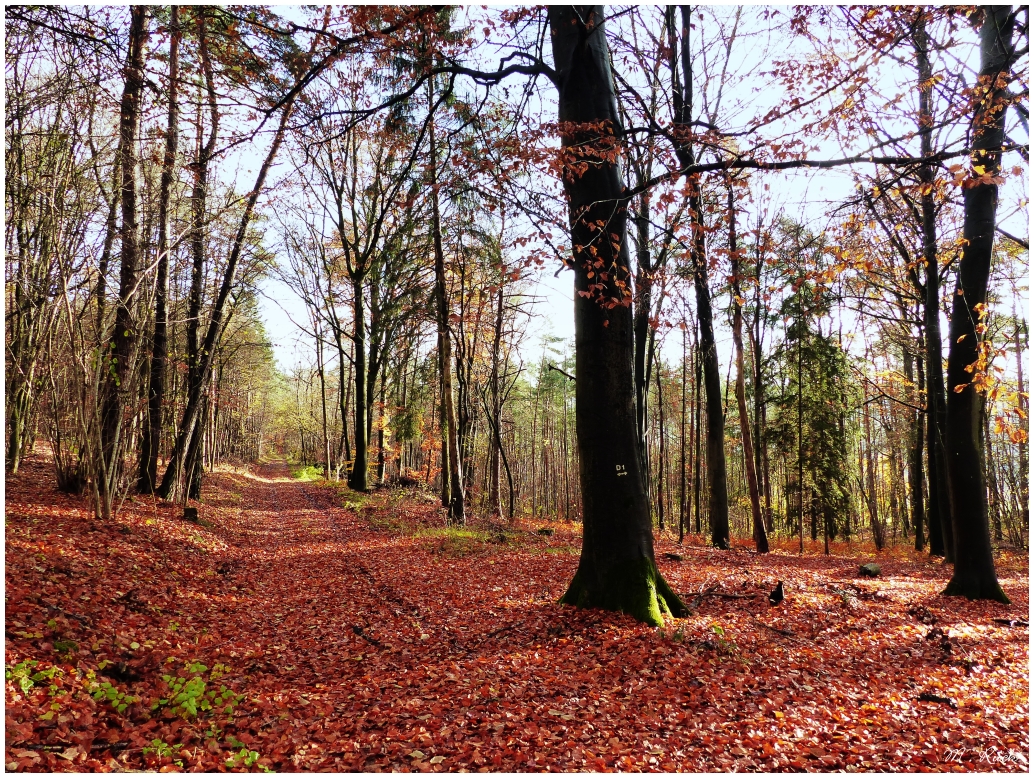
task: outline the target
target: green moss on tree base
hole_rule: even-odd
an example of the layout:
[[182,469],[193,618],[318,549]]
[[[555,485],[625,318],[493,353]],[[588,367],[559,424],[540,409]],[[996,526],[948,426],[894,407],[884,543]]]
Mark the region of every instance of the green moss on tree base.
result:
[[664,615],[681,617],[687,615],[688,611],[677,594],[673,592],[657,569],[652,559],[643,558],[638,560],[620,563],[606,571],[606,580],[599,591],[593,591],[588,584],[580,566],[560,602],[582,608],[595,608],[625,613],[642,622],[654,626],[662,626]]
[[971,575],[960,575],[957,571],[941,594],[945,596],[963,596],[970,600],[991,600],[1010,605],[1010,601],[996,580],[988,580],[984,576]]

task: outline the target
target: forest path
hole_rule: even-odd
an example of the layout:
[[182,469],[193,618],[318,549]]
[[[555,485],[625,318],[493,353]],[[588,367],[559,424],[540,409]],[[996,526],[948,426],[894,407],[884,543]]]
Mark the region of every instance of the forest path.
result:
[[[1025,771],[1028,739],[1028,629],[994,621],[1027,617],[1026,557],[1002,558],[999,573],[1013,606],[939,597],[946,578],[943,566],[899,548],[877,557],[884,575],[876,581],[855,578],[858,563],[874,557],[861,546],[827,557],[791,554],[789,541],[778,541],[768,557],[658,539],[658,562],[670,584],[689,599],[710,586],[730,596],[703,597],[693,615],[655,631],[619,614],[576,610],[555,604],[577,566],[578,525],[552,521],[553,536],[538,535],[543,520],[448,529],[436,500],[426,493],[383,490],[363,496],[337,486],[293,480],[282,461],[248,471],[223,469],[207,476],[198,525],[183,521],[181,507],[139,496],[125,503],[112,527],[93,521],[83,499],[54,491],[49,462],[34,461],[6,484],[6,765],[9,770],[238,769],[381,771],[665,770],[684,771],[965,768]],[[786,584],[786,601],[771,609],[765,596],[778,578]],[[195,714],[174,703],[186,687],[194,690]],[[223,687],[239,696],[230,711]]]
[[[285,462],[263,464],[254,473],[222,474],[206,505],[227,544],[221,568],[232,592],[218,610],[234,637],[212,635],[202,642],[244,673],[253,705],[236,723],[239,731],[250,718],[255,737],[238,736],[278,767],[349,769],[516,767],[536,759],[526,741],[503,740],[494,755],[481,754],[487,740],[498,740],[512,715],[498,710],[492,733],[482,717],[469,714],[479,698],[498,697],[504,684],[531,700],[541,695],[557,706],[567,697],[552,687],[552,669],[530,687],[512,653],[500,667],[498,649],[529,648],[534,655],[529,666],[549,668],[535,648],[566,630],[555,618],[557,600],[576,563],[571,547],[559,547],[569,569],[560,576],[547,574],[557,567],[557,555],[543,554],[524,561],[519,576],[502,570],[505,559],[484,559],[483,548],[469,548],[467,532],[442,533],[436,509],[424,502],[393,505],[390,492],[367,496],[291,479]],[[399,532],[399,521],[408,518],[430,530],[428,537]],[[497,640],[519,624],[517,641],[501,646]],[[377,529],[369,519],[375,512],[381,519]],[[437,734],[424,724],[437,723]],[[539,750],[539,763],[550,760]]]

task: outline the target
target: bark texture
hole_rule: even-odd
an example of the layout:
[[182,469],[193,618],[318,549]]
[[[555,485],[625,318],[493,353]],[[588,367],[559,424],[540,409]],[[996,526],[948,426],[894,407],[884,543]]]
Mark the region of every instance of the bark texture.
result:
[[126,395],[132,365],[139,339],[136,306],[140,282],[140,229],[137,206],[138,146],[141,96],[144,84],[144,51],[148,35],[148,21],[149,9],[145,6],[132,6],[129,47],[125,70],[125,83],[120,108],[120,153],[122,222],[120,230],[121,252],[119,293],[110,348],[111,365],[105,376],[105,388],[102,413],[102,456],[103,472],[98,476],[103,518],[110,517],[112,495],[115,490],[121,463],[123,428],[123,412],[128,399]]
[[953,301],[949,343],[947,413],[945,448],[955,547],[955,569],[944,594],[1009,602],[996,577],[988,520],[987,485],[981,446],[982,397],[977,383],[982,372],[990,368],[981,348],[998,202],[998,185],[992,180],[1000,172],[1009,71],[1015,59],[1013,40],[1014,17],[1009,6],[986,6],[981,31],[981,64],[973,123],[972,178],[964,193],[963,249]]
[[155,293],[155,317],[148,394],[148,417],[142,435],[138,487],[141,492],[150,493],[156,488],[158,460],[161,437],[161,417],[164,402],[168,336],[167,300],[169,289],[168,277],[170,244],[169,237],[169,209],[174,168],[178,149],[178,134],[179,111],[178,99],[179,83],[179,49],[182,33],[179,22],[179,7],[174,4],[171,8],[170,28],[171,32],[169,58],[169,102],[165,152],[160,183],[158,226],[158,260]]
[[660,626],[663,614],[685,615],[685,607],[660,576],[655,563],[646,481],[640,468],[633,372],[633,333],[626,223],[627,205],[623,198],[616,136],[620,126],[601,6],[551,7],[548,12],[557,81],[564,160],[564,187],[569,200],[575,292],[576,370],[576,419],[584,524],[583,545],[578,569],[561,603],[625,612],[643,622]]

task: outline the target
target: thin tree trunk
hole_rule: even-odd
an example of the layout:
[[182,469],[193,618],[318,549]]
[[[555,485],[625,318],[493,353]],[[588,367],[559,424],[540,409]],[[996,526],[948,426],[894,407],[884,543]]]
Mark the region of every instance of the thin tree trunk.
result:
[[694,426],[694,466],[693,489],[694,511],[694,530],[697,535],[701,534],[701,458],[702,390],[702,367],[699,350],[698,325],[694,330],[693,354],[694,364],[694,411],[695,415]]
[[[912,443],[909,455],[909,484],[915,547],[916,551],[922,551],[925,546],[924,525],[926,521],[924,501],[922,453],[923,454],[925,414],[921,411],[914,412]],[[916,386],[917,390],[915,396],[922,397],[925,386],[923,362],[921,356],[916,362],[918,380]],[[913,382],[913,362],[911,353],[906,346],[904,356],[906,381]]]
[[[689,205],[693,227],[691,251],[700,335],[700,346],[707,403],[707,440],[708,514],[712,546],[729,549],[729,514],[724,436],[724,411],[721,393],[720,371],[713,327],[713,316],[708,276],[703,210],[699,177],[694,175],[689,181]],[[671,45],[670,49],[673,99],[677,126],[690,130],[692,119],[692,70],[689,50],[690,6],[681,6],[681,31],[678,48],[674,45],[675,33],[675,18],[673,9],[668,10],[668,23]],[[675,145],[680,166],[688,167],[694,164],[695,154],[691,143],[680,142]],[[678,74],[679,61],[681,60],[683,80],[680,84]]]
[[377,478],[379,486],[384,486],[386,473],[387,461],[385,446],[385,435],[384,431],[385,415],[384,411],[385,405],[385,378],[382,372],[380,379],[380,398],[378,406],[378,414],[379,418],[378,427],[378,465]]
[[490,448],[489,497],[489,512],[498,516],[501,512],[500,487],[500,459],[502,451],[502,442],[498,431],[501,419],[500,366],[500,349],[503,323],[504,303],[504,296],[502,280],[496,293],[496,313],[491,356],[492,361],[491,384],[491,410],[489,414],[494,431],[492,444]]
[[650,197],[648,190],[638,200],[638,207],[634,219],[637,232],[637,264],[633,323],[634,337],[636,404],[637,429],[641,453],[640,462],[645,478],[649,477],[647,466],[646,420],[652,351],[648,344],[652,340],[649,320],[652,306],[652,289],[653,279],[650,261],[649,228]]
[[869,511],[870,525],[876,550],[882,550],[885,544],[883,526],[879,518],[878,504],[877,500],[874,463],[875,455],[873,448],[871,425],[871,416],[868,400],[864,404],[864,430],[866,449],[864,460],[864,466],[866,489],[866,503]]
[[659,361],[656,367],[657,409],[659,438],[657,492],[659,528],[663,533],[665,527],[665,457],[666,453],[664,408],[661,379],[661,367],[663,363]]
[[114,491],[119,477],[124,406],[129,389],[132,361],[139,339],[139,331],[135,313],[140,281],[140,239],[137,203],[138,147],[141,96],[144,84],[144,52],[148,36],[148,6],[132,6],[131,22],[124,89],[120,108],[121,190],[122,220],[120,231],[121,253],[120,286],[111,345],[112,369],[106,371],[102,412],[101,460],[102,468],[98,482],[102,519],[110,518]]
[[339,355],[339,381],[342,387],[339,391],[340,413],[342,424],[342,442],[344,449],[344,461],[349,464],[352,460],[352,455],[348,425],[348,409],[351,402],[352,379],[354,366],[354,344],[349,338],[349,349],[347,377],[345,369],[345,357],[340,326],[334,326],[334,332]]
[[683,544],[686,524],[686,511],[688,506],[686,488],[686,432],[687,410],[687,362],[688,358],[687,347],[687,327],[683,323],[682,332],[682,374],[681,397],[680,440],[679,474],[679,543]]
[[255,184],[247,200],[227,261],[219,291],[213,304],[209,324],[201,350],[201,361],[199,367],[200,385],[198,393],[191,392],[184,410],[179,432],[159,492],[163,499],[167,499],[178,483],[183,466],[183,458],[188,441],[200,416],[201,402],[200,390],[210,375],[215,352],[223,331],[226,304],[235,282],[237,269],[243,251],[245,239],[258,198],[261,194],[267,176],[282,142],[296,100],[292,95],[281,109],[282,114],[269,151],[257,175]]
[[[803,322],[799,322],[799,330],[797,342],[797,413],[796,424],[797,428],[798,512],[799,553],[804,554],[804,469],[803,446],[803,347],[804,327]],[[798,307],[803,320],[803,302]],[[800,302],[800,290],[804,288],[802,283],[798,289],[798,297]]]
[[987,474],[988,507],[993,531],[993,538],[996,543],[1001,543],[1003,539],[1002,516],[1004,507],[997,473],[998,469],[995,465],[990,427],[990,415],[985,401],[982,411],[982,420],[981,428],[983,447],[983,458],[985,470]]
[[450,522],[461,525],[465,523],[465,512],[463,484],[452,380],[452,353],[449,326],[449,304],[447,296],[438,187],[438,158],[433,118],[429,126],[433,247],[435,266],[435,295],[441,359],[442,401],[446,431],[445,441],[447,449],[443,447],[443,467],[447,462],[448,470],[443,470],[442,478],[449,480],[448,513]]
[[148,391],[148,416],[142,439],[138,488],[141,492],[152,493],[157,486],[157,470],[161,437],[162,411],[165,400],[165,379],[168,351],[168,325],[167,302],[169,291],[169,209],[173,176],[178,148],[178,130],[179,50],[182,33],[179,21],[179,6],[170,6],[169,103],[165,151],[161,176],[158,212],[158,251],[155,294],[155,319]]
[[772,510],[771,482],[765,434],[766,424],[766,408],[763,378],[761,345],[763,333],[761,326],[763,318],[761,290],[764,261],[762,246],[762,239],[761,221],[759,217],[756,239],[756,248],[755,311],[753,329],[747,328],[748,337],[751,349],[754,390],[755,467],[761,481],[765,503],[764,514],[766,533],[771,533],[774,529]]
[[741,435],[743,443],[744,465],[750,500],[753,524],[753,536],[758,553],[768,553],[769,547],[761,506],[752,435],[746,401],[742,333],[742,316],[740,276],[740,264],[736,226],[734,192],[731,180],[727,180],[728,192],[729,247],[730,252],[733,302],[733,336],[736,365],[736,383],[735,387]]
[[[936,555],[943,554],[948,563],[954,559],[951,516],[944,456],[945,394],[941,349],[939,268],[934,194],[935,166],[930,163],[920,166],[923,254],[926,267],[924,324],[926,340],[927,422],[930,498],[928,519],[930,528],[930,553]],[[920,84],[920,101],[919,124],[922,156],[933,154],[932,137],[934,120],[932,104],[934,83],[929,56],[929,43],[924,18],[919,16],[913,38]]]
[[321,402],[321,416],[324,445],[324,479],[331,480],[331,450],[329,432],[326,393],[326,385],[322,330],[317,313],[314,317],[315,332],[317,343],[317,366],[321,392],[320,398]]
[[[1029,520],[1029,483],[1028,478],[1029,468],[1027,438],[1023,435],[1018,444],[1020,478],[1019,480],[1020,512],[1022,517],[1025,530]],[[1028,402],[1025,388],[1023,366],[1023,350],[1021,346],[1021,330],[1026,336],[1026,322],[1017,319],[1017,323],[1014,331],[1014,345],[1016,358],[1018,391],[1018,403],[1020,410],[1026,419]],[[1016,315],[1014,310],[1014,320]]]
[[[194,168],[194,184],[191,198],[192,222],[191,234],[192,272],[189,292],[186,334],[187,356],[187,382],[188,404],[191,396],[198,402],[203,389],[199,373],[199,335],[206,249],[205,223],[206,217],[209,167],[218,138],[219,112],[214,83],[214,72],[207,44],[207,28],[204,12],[197,13],[197,29],[198,51],[201,62],[210,118],[209,137],[201,146],[202,108],[199,100],[197,112],[198,139],[197,156]],[[190,441],[186,454],[184,468],[188,476],[188,492],[196,483],[198,496],[200,485],[194,457],[197,447],[192,430],[188,434]],[[169,466],[162,484],[162,496],[167,499],[174,497],[174,484],[170,483],[170,491],[165,491],[165,481],[168,477]]]
[[362,276],[353,276],[354,360],[353,358],[355,399],[353,412],[354,434],[354,457],[348,480],[348,486],[354,490],[364,492],[369,489],[368,476],[369,463],[368,456],[369,433],[368,428],[368,397],[367,392],[368,378],[365,301]]

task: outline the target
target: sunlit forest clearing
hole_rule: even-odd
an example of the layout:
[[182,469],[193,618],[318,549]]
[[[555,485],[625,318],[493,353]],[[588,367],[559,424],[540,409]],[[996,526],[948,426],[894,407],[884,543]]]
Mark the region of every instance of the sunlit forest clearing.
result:
[[5,284],[5,763],[7,770],[88,771],[977,770],[1028,771],[1028,7],[975,7],[552,6],[544,8],[261,6],[6,7]]

